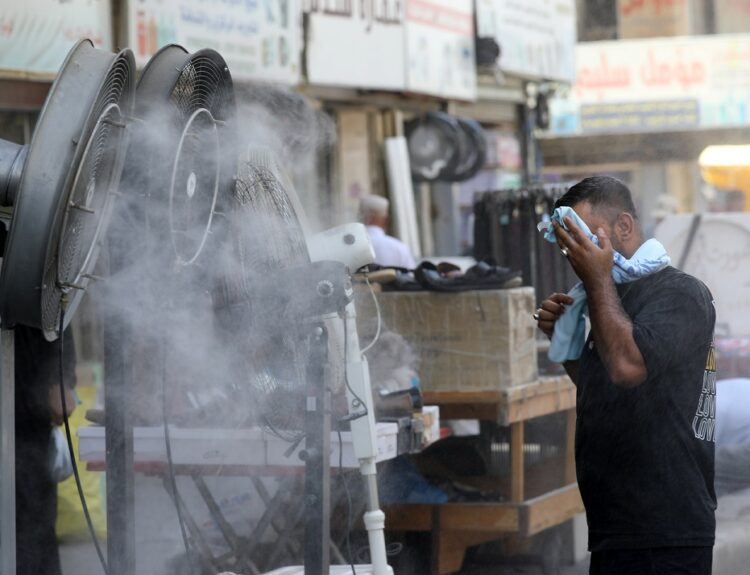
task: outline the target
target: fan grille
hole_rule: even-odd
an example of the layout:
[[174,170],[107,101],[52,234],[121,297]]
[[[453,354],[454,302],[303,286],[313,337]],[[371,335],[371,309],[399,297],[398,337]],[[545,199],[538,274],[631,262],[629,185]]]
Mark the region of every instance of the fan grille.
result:
[[122,53],[114,58],[92,108],[79,145],[84,146],[79,165],[62,196],[66,205],[59,235],[59,243],[48,250],[42,287],[42,328],[50,333],[58,330],[62,295],[70,292],[68,308],[72,314],[81,298],[96,259],[99,237],[107,221],[111,194],[117,184],[122,165],[125,132],[122,128],[121,111],[129,112],[133,105],[132,61],[128,53]]
[[210,229],[219,188],[220,164],[220,147],[218,131],[210,112],[202,108],[195,112],[185,126],[175,161],[170,188],[169,209],[170,230],[173,246],[179,262],[183,264],[191,264],[197,259],[204,245]]
[[310,262],[304,235],[292,197],[278,176],[273,161],[260,151],[251,152],[252,161],[241,163],[235,187],[235,205],[232,214],[232,224],[238,252],[239,268],[229,275],[226,288],[232,294],[231,298],[245,303],[233,309],[243,316],[236,334],[244,349],[245,367],[243,375],[255,398],[260,423],[284,440],[295,441],[301,437],[304,427],[304,367],[307,363],[307,348],[300,322],[286,317],[283,298],[275,298],[270,307],[253,289],[256,280],[272,281],[275,272]]
[[233,97],[233,90],[226,65],[219,55],[211,51],[200,51],[192,56],[182,70],[179,76],[170,96],[170,102],[176,108],[181,125],[198,109],[207,109],[216,119],[225,120],[232,107]]
[[245,276],[277,270],[301,264],[309,261],[305,239],[294,207],[284,187],[270,168],[249,163],[245,163],[241,168],[235,189],[235,197],[239,205],[241,222],[238,227],[239,255]]

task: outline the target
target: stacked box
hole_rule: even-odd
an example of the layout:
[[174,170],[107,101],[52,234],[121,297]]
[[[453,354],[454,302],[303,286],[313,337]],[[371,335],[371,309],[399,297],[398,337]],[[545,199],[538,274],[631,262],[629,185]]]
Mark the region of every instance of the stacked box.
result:
[[[473,291],[450,294],[427,292],[385,292],[377,295],[384,327],[399,333],[407,340],[420,359],[419,374],[424,391],[457,391],[500,390],[536,381],[538,375],[534,320],[535,294],[532,287],[513,289]],[[358,298],[358,311],[367,325],[372,326],[373,305],[369,297]]]

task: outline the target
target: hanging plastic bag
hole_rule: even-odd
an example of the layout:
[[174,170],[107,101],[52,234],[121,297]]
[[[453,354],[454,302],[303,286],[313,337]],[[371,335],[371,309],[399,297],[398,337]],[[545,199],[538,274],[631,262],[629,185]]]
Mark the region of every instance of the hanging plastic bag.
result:
[[65,480],[73,474],[73,468],[68,445],[66,438],[62,431],[57,427],[53,427],[51,431],[50,440],[50,455],[49,459],[50,473],[52,478],[55,482],[59,483]]

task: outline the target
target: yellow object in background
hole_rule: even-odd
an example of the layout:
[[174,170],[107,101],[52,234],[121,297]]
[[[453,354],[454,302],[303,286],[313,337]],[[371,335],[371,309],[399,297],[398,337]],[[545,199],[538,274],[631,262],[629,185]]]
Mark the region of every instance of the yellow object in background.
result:
[[[98,387],[96,383],[101,381],[101,365],[94,364],[78,367],[78,384],[75,391],[81,401],[70,418],[70,425],[76,459],[86,500],[97,535],[102,539],[106,537],[105,482],[105,473],[86,471],[86,463],[78,458],[78,442],[77,431],[79,426],[90,425],[85,419],[86,410],[96,407]],[[58,538],[64,541],[89,540],[90,536],[77,489],[74,476],[72,476],[58,485],[58,513],[56,527]]]
[[699,164],[703,180],[715,188],[726,191],[741,191],[745,197],[744,207],[745,211],[750,211],[750,145],[727,145],[725,146],[709,146],[703,150],[699,158]]

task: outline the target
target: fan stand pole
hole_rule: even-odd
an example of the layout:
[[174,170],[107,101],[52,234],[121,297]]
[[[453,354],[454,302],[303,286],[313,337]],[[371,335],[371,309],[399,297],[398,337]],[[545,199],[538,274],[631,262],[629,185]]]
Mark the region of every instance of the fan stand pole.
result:
[[306,427],[305,448],[301,455],[305,462],[304,567],[306,575],[329,575],[330,563],[330,471],[331,395],[326,383],[326,372],[325,367],[328,357],[328,333],[321,323],[313,323],[310,341],[310,351],[307,369],[305,429]]
[[135,541],[133,447],[133,432],[131,395],[133,391],[132,370],[127,367],[133,352],[129,343],[136,338],[114,309],[109,309],[104,328],[104,351],[105,367],[104,388],[105,404],[106,484],[107,555],[109,575],[135,575]]
[[[346,307],[345,316],[347,371],[347,378],[349,383],[348,400],[350,414],[361,412],[364,406],[366,415],[351,421],[352,439],[355,454],[359,461],[360,471],[366,481],[368,500],[367,510],[363,518],[368,536],[373,575],[392,575],[392,571],[387,562],[387,557],[384,532],[385,522],[385,515],[380,508],[377,483],[376,457],[378,452],[373,400],[369,374],[369,368],[366,358],[362,355],[357,331],[355,303],[351,302]],[[359,405],[361,399],[365,406]]]
[[15,399],[14,334],[11,330],[0,329],[0,570],[1,574],[16,575],[16,516],[15,497],[16,493],[15,478]]

